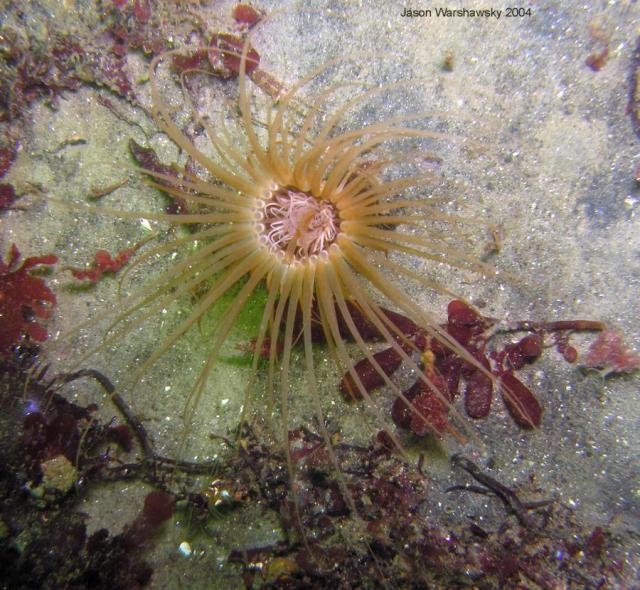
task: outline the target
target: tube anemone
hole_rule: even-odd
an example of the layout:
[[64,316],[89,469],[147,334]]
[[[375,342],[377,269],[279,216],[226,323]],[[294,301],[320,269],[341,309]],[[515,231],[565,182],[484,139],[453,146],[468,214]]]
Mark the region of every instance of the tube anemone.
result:
[[[390,84],[347,97],[327,114],[327,105],[349,85],[331,86],[316,94],[308,105],[300,99],[303,89],[322,78],[329,69],[347,60],[334,60],[321,66],[274,99],[260,116],[252,99],[247,68],[248,40],[240,56],[237,111],[230,109],[231,125],[222,120],[216,127],[193,111],[213,148],[213,155],[204,154],[180,128],[159,91],[156,70],[167,55],[155,59],[151,66],[153,114],[159,128],[199,166],[199,172],[184,171],[177,177],[145,169],[141,172],[156,179],[149,182],[185,202],[191,212],[177,215],[98,208],[94,210],[124,218],[146,219],[190,226],[191,232],[147,251],[138,261],[198,245],[116,305],[118,310],[99,348],[113,345],[184,295],[197,290],[202,293],[186,317],[180,321],[128,378],[125,386],[132,387],[164,355],[184,338],[216,304],[232,292],[236,294],[206,345],[206,358],[192,386],[184,416],[187,425],[203,400],[203,392],[238,317],[260,287],[267,287],[246,392],[251,393],[266,341],[272,343],[268,352],[267,392],[273,395],[272,407],[280,421],[280,433],[292,480],[295,474],[288,443],[291,373],[296,345],[302,348],[306,384],[327,449],[332,447],[319,397],[314,350],[319,331],[339,374],[348,372],[355,388],[400,450],[402,446],[375,406],[353,362],[364,355],[385,384],[415,412],[419,412],[379,365],[361,327],[363,319],[410,369],[414,369],[445,405],[449,403],[418,367],[415,346],[390,319],[382,306],[395,308],[435,338],[472,363],[477,364],[399,285],[405,280],[430,289],[446,290],[410,268],[413,260],[427,260],[484,273],[493,272],[468,253],[450,244],[465,219],[442,212],[439,199],[414,196],[433,179],[433,173],[420,171],[421,150],[407,153],[402,144],[451,138],[447,135],[415,125],[426,113],[399,115],[352,130],[344,124],[349,112],[394,88]],[[392,173],[413,163],[416,172],[402,177]],[[400,157],[388,155],[397,147]]]

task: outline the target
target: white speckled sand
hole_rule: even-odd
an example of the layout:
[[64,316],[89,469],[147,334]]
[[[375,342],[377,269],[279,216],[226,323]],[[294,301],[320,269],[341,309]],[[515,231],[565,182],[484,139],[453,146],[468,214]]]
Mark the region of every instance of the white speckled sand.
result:
[[[452,112],[453,135],[469,135],[486,143],[485,149],[441,148],[444,193],[456,197],[456,203],[501,231],[502,248],[489,260],[497,269],[516,275],[517,282],[500,282],[425,264],[422,270],[470,300],[486,302],[486,315],[516,319],[602,319],[623,333],[631,346],[640,349],[640,213],[640,195],[633,171],[640,162],[640,141],[626,112],[631,58],[640,29],[640,5],[627,1],[588,7],[577,1],[531,3],[532,15],[519,18],[401,17],[405,8],[426,9],[431,3],[318,1],[310,2],[255,2],[268,13],[283,9],[255,34],[264,69],[288,84],[331,57],[363,53],[361,78],[368,81],[420,80],[399,101],[411,108]],[[521,373],[546,408],[541,429],[527,434],[515,426],[498,399],[489,418],[476,426],[502,482],[521,481],[534,472],[537,485],[571,505],[586,523],[604,524],[616,519],[620,533],[637,527],[640,504],[638,375],[608,378],[603,388],[550,349],[541,361]],[[32,107],[30,131],[7,179],[19,187],[30,181],[61,199],[82,200],[92,187],[105,187],[129,176],[129,184],[109,198],[109,205],[133,209],[157,208],[160,198],[129,169],[128,139],[152,145],[164,161],[175,159],[176,149],[163,135],[153,134],[153,123],[130,105],[112,96],[119,109],[151,134],[147,141],[140,129],[117,119],[96,101],[97,90],[87,88],[64,95],[56,112],[38,102]],[[78,213],[29,196],[27,210],[6,212],[1,219],[0,253],[14,241],[25,256],[56,252],[64,264],[83,265],[99,247],[115,252],[149,234],[139,222]],[[245,546],[265,544],[277,538],[277,524],[251,509],[224,523],[212,538],[191,541],[200,559],[179,557],[182,529],[173,530],[154,550],[154,588],[242,588],[237,572],[225,565],[228,548],[238,542],[239,529]],[[196,332],[163,360],[140,386],[125,395],[149,429],[162,452],[173,454],[183,441],[184,429],[179,415],[202,354],[203,341]],[[198,420],[188,432],[190,455],[211,456],[223,451],[208,439],[209,433],[226,434],[237,425],[245,372],[223,361],[198,411]],[[105,301],[114,301],[117,281],[108,278],[86,293],[70,290],[71,278],[59,272],[52,283],[60,300],[54,331],[64,331],[99,312]],[[99,354],[86,362],[118,381],[153,348],[168,316],[130,336],[113,355]],[[81,508],[92,515],[90,526],[117,528],[137,514],[139,502],[121,503],[122,489],[105,488],[88,495]],[[363,428],[364,413],[344,405],[336,391],[337,376],[329,371],[323,377],[328,415],[347,440],[366,440],[376,430]],[[609,40],[609,60],[597,73],[585,65],[586,56],[600,47],[589,31],[601,29]],[[443,319],[448,298],[413,288],[410,294]],[[63,367],[85,349],[77,342],[72,350],[50,350]],[[464,514],[497,508],[485,499],[470,498]],[[294,405],[300,420],[308,420],[312,412],[303,395]],[[444,488],[452,477],[446,465],[434,466],[435,477]],[[225,350],[229,354],[249,336],[239,332]],[[380,100],[368,117],[390,116]],[[144,76],[143,61],[133,59],[134,79]],[[85,138],[85,144],[58,147],[72,136]],[[469,8],[503,8],[497,3],[465,3]],[[453,57],[453,71],[441,67],[448,51]],[[218,2],[219,10],[227,16],[233,3]],[[456,512],[456,498],[446,497],[447,509]],[[637,567],[638,555],[630,551],[628,567]],[[102,416],[114,413],[103,399]],[[489,239],[479,229],[478,248]],[[135,497],[144,495],[143,487],[133,484]],[[574,339],[584,352],[589,339]],[[215,109],[218,92],[206,97]]]

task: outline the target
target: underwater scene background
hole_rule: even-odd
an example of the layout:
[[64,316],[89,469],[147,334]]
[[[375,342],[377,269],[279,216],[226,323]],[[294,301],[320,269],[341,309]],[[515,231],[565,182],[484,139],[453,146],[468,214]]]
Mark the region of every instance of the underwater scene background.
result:
[[[640,9],[636,2],[533,2],[521,5],[371,2],[257,2],[116,0],[5,2],[0,13],[0,588],[638,588],[639,428],[638,382],[640,323],[638,315],[640,162]],[[314,381],[310,384],[300,316],[290,354],[286,405],[279,392],[282,374],[268,366],[285,356],[279,336],[255,348],[273,280],[257,285],[224,342],[207,380],[192,394],[213,343],[244,283],[229,290],[147,369],[145,363],[206,298],[219,275],[193,285],[160,283],[164,305],[141,307],[140,321],[116,323],[127,297],[211,243],[211,237],[194,238],[199,210],[183,179],[205,178],[205,170],[162,124],[154,84],[174,123],[199,153],[224,163],[208,137],[208,125],[231,145],[225,160],[243,170],[258,164],[242,119],[242,83],[252,108],[248,122],[264,145],[286,92],[315,71],[286,111],[293,138],[309,120],[309,140],[345,102],[372,89],[381,89],[342,114],[335,135],[404,117],[416,137],[396,137],[379,152],[350,166],[345,184],[362,175],[365,189],[418,174],[425,179],[401,195],[435,202],[429,228],[399,227],[396,234],[447,244],[449,255],[422,257],[390,247],[369,262],[425,316],[413,317],[398,301],[367,286],[363,291],[390,312],[391,339],[360,315],[359,332],[370,331],[364,348],[345,335],[347,367],[321,335],[313,338]],[[344,390],[350,369],[371,398],[355,400]],[[432,396],[419,372],[447,398]],[[382,370],[374,371],[365,353],[375,353]],[[438,341],[436,333],[455,338],[460,347]]]

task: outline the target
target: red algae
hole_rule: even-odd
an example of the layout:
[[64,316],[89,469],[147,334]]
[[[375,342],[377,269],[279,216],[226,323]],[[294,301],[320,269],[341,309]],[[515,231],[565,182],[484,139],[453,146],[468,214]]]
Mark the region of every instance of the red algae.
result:
[[104,250],[99,250],[95,253],[93,261],[90,268],[82,269],[71,267],[67,268],[76,279],[83,281],[87,280],[94,283],[101,279],[105,272],[113,273],[117,273],[124,265],[128,263],[131,257],[137,250],[140,246],[121,250],[114,256]]
[[531,391],[517,378],[510,372],[504,372],[500,378],[500,389],[503,400],[509,412],[515,423],[523,429],[527,429],[540,426],[542,417],[542,407]]
[[16,194],[15,189],[12,184],[6,183],[0,183],[0,211],[10,208],[13,204],[17,198]]
[[[176,166],[162,163],[154,150],[150,148],[146,148],[138,144],[134,139],[129,140],[129,149],[137,164],[143,169],[155,174],[168,176],[177,179],[181,173]],[[173,214],[185,214],[189,212],[188,204],[185,199],[176,194],[174,190],[170,190],[174,185],[169,184],[169,182],[155,176],[151,176],[150,184],[162,191],[171,199],[171,204],[166,207],[166,212]],[[174,65],[181,70],[180,64],[185,64],[188,62],[180,61],[176,62],[174,59]],[[190,62],[194,59],[195,54],[189,58],[183,58]],[[175,55],[175,59],[180,57]],[[163,190],[164,186],[168,190]],[[188,68],[192,66],[184,66]]]
[[489,414],[491,407],[493,392],[493,383],[490,377],[483,372],[474,367],[466,378],[466,385],[464,393],[464,405],[467,416],[473,419],[478,419],[485,418]]
[[121,537],[123,542],[124,546],[132,549],[143,547],[145,544],[165,521],[169,519],[173,513],[174,499],[168,494],[160,489],[149,493],[145,498],[144,508],[135,520],[126,527]]
[[614,330],[604,330],[592,344],[583,362],[585,367],[602,369],[605,374],[614,373],[630,373],[640,368],[640,355],[627,346],[620,333]]
[[[209,60],[214,71],[222,78],[227,79],[236,77],[240,73],[241,57],[245,40],[238,36],[226,33],[219,33],[213,35],[210,41],[209,52]],[[251,76],[259,68],[260,57],[257,51],[249,45],[245,66],[247,75]]]
[[[360,381],[367,391],[371,391],[383,385],[385,381],[383,376],[368,359],[363,359],[354,366],[353,370],[357,374]],[[387,376],[392,375],[400,366],[402,362],[402,358],[398,352],[393,348],[389,348],[378,352],[373,355],[373,359],[377,362]],[[340,385],[340,390],[344,397],[349,401],[354,401],[362,398],[362,396],[358,390],[353,377],[351,373],[346,373],[343,378]]]
[[640,35],[636,40],[636,45],[632,56],[631,63],[629,94],[629,100],[627,110],[631,118],[632,124],[636,135],[640,137]]
[[0,147],[0,178],[4,177],[14,161],[16,157],[17,153],[15,148],[7,147]]
[[380,580],[393,580],[392,588],[466,588],[471,584],[480,589],[529,587],[531,583],[546,590],[553,590],[561,582],[573,588],[571,580],[584,574],[612,585],[624,579],[615,560],[620,551],[613,535],[604,527],[581,529],[574,520],[572,512],[563,504],[546,501],[529,503],[518,496],[523,488],[538,494],[524,483],[516,493],[462,457],[452,463],[467,470],[482,486],[455,486],[447,491],[499,496],[508,512],[517,515],[502,517],[498,526],[485,529],[475,522],[443,527],[424,517],[424,510],[438,492],[430,481],[404,462],[383,443],[366,446],[335,444],[334,454],[370,539],[368,553],[358,552],[345,541],[345,523],[352,513],[335,476],[335,467],[321,437],[304,428],[289,433],[295,444],[295,460],[298,476],[298,519],[287,497],[287,481],[282,476],[284,458],[257,441],[254,432],[245,429],[236,457],[219,476],[218,484],[243,503],[251,498],[277,512],[288,535],[298,535],[301,525],[310,540],[308,547],[301,543],[278,543],[232,550],[228,562],[243,565],[245,587],[250,589],[263,582],[273,589],[380,587]]
[[146,24],[150,20],[152,12],[151,9],[150,0],[134,0],[133,8],[133,12],[134,16],[138,23],[142,24]]
[[109,382],[97,372],[83,371],[75,374],[59,375],[53,381],[38,361],[39,348],[33,344],[24,343],[0,358],[0,448],[3,467],[0,471],[0,579],[10,588],[94,588],[99,590],[144,588],[154,572],[142,555],[142,550],[148,549],[153,536],[173,513],[175,496],[163,490],[154,490],[146,495],[142,509],[136,518],[125,526],[122,533],[113,535],[103,527],[91,535],[87,535],[87,516],[79,511],[78,504],[84,493],[98,483],[106,481],[129,488],[131,477],[143,477],[156,486],[163,486],[162,477],[142,464],[126,463],[117,447],[127,452],[132,449],[133,438],[128,424],[103,423],[96,413],[97,405],[80,406],[66,399],[65,384],[84,376],[90,376],[105,384]]
[[32,275],[32,270],[38,267],[49,267],[57,264],[58,258],[53,255],[30,257],[19,264],[20,253],[17,247],[14,243],[11,248],[6,262],[0,259],[0,354],[5,354],[25,336],[37,342],[43,342],[49,337],[44,322],[51,317],[52,310],[56,303],[56,297],[43,279]]
[[442,377],[431,372],[425,372],[430,384],[428,385],[421,381],[416,382],[412,388],[405,393],[405,397],[413,403],[413,408],[408,408],[401,398],[397,399],[395,403],[402,402],[405,407],[405,412],[408,411],[411,417],[408,428],[417,436],[424,436],[430,433],[435,433],[443,436],[450,428],[448,418],[451,396]]
[[[499,384],[500,393],[514,422],[524,430],[540,426],[542,418],[542,406],[534,394],[514,373],[539,359],[544,351],[544,335],[549,332],[559,351],[567,362],[575,362],[578,353],[569,343],[569,335],[575,331],[599,331],[605,329],[605,323],[586,320],[572,320],[552,322],[511,322],[502,326],[498,320],[484,316],[462,300],[452,300],[448,306],[448,320],[442,327],[470,356],[464,357],[442,344],[439,338],[428,333],[400,314],[382,310],[401,333],[396,339],[407,355],[416,350],[421,353],[420,363],[425,377],[418,380],[394,402],[391,414],[394,423],[400,428],[407,429],[419,437],[431,433],[441,436],[447,432],[455,432],[447,419],[451,407],[462,386],[465,412],[470,419],[484,419],[490,414],[495,384]],[[359,377],[368,393],[382,386],[402,365],[401,355],[392,347],[374,354],[380,370],[367,358],[358,361],[352,369]],[[492,341],[500,331],[509,332],[526,331],[531,333],[516,341],[497,348]],[[348,371],[343,377],[340,387],[342,394],[350,400],[361,399],[359,393],[355,392],[352,375]],[[354,320],[362,334],[367,333],[366,340],[376,341],[377,333],[354,316]],[[611,353],[619,363],[624,362],[619,351]],[[627,363],[635,362],[629,357]]]
[[232,14],[235,21],[240,24],[245,26],[250,29],[260,22],[262,16],[258,11],[248,4],[239,4],[234,7]]

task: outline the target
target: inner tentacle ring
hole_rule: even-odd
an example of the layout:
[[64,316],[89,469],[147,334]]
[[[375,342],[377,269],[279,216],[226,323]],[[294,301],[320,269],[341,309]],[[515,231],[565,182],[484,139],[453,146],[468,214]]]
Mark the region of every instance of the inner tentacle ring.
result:
[[326,251],[336,239],[340,230],[340,220],[337,210],[333,204],[328,201],[318,199],[311,194],[299,190],[293,187],[280,187],[269,193],[268,199],[260,202],[258,231],[263,242],[272,249],[287,253],[300,260]]

